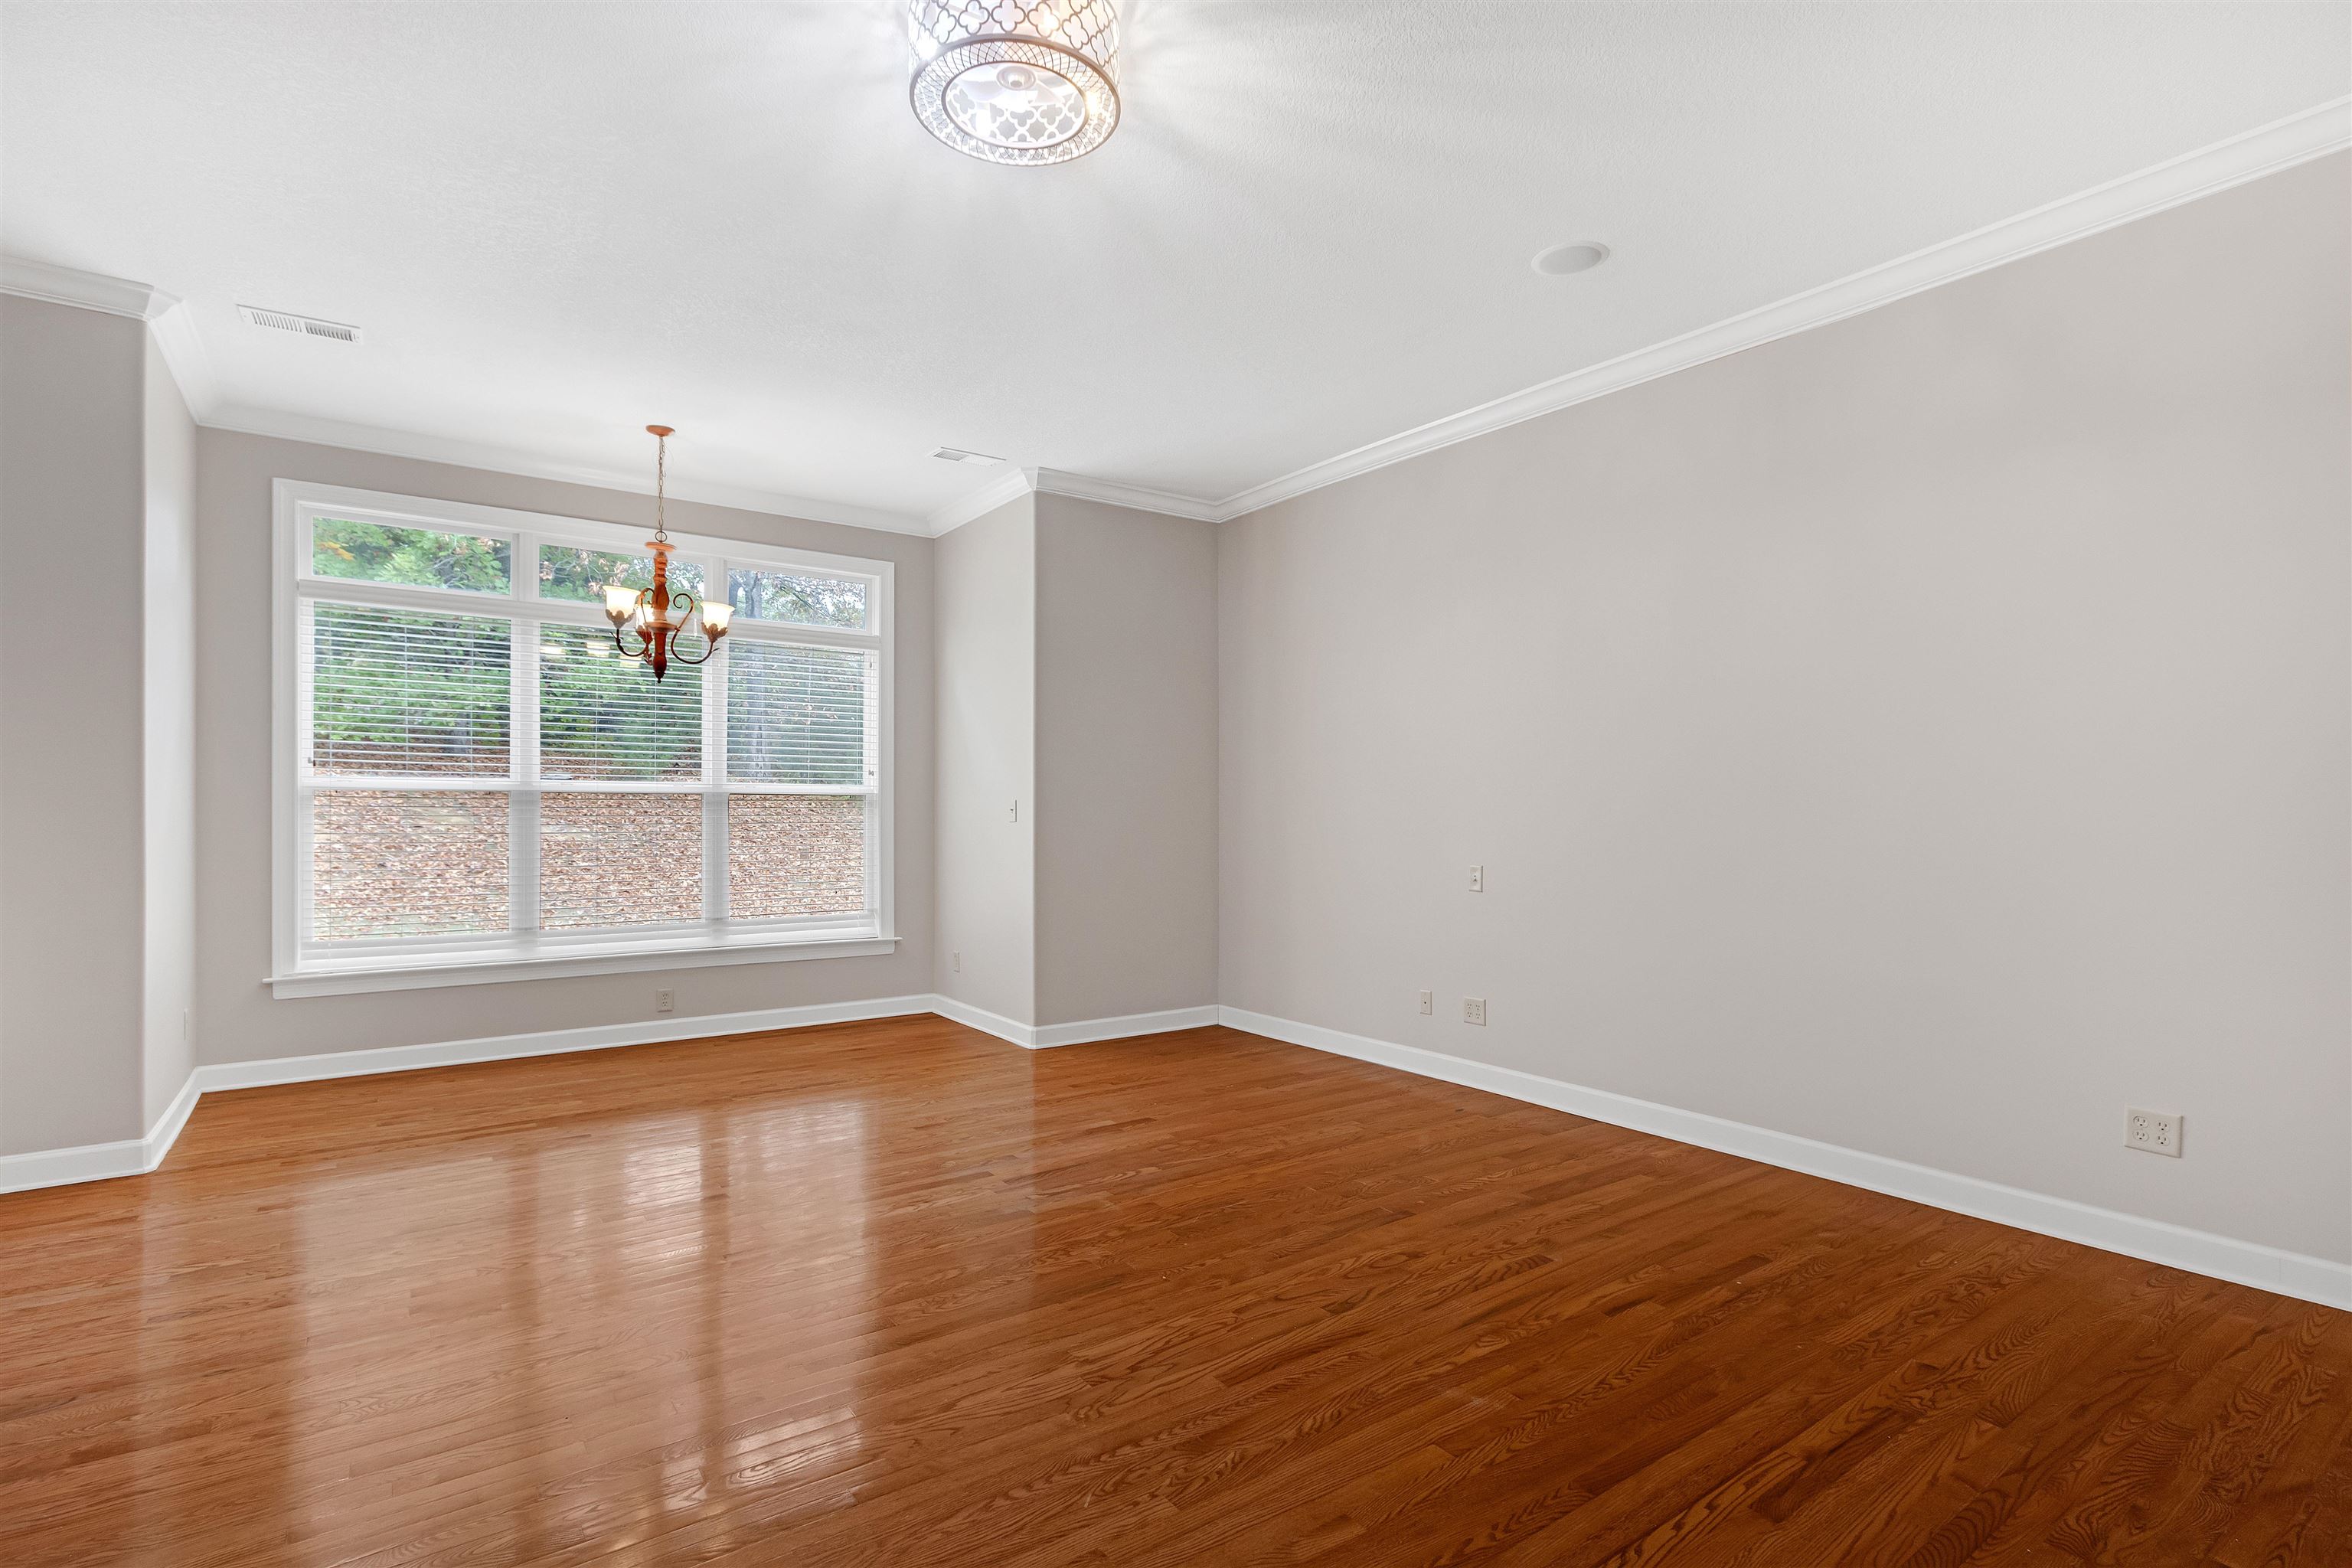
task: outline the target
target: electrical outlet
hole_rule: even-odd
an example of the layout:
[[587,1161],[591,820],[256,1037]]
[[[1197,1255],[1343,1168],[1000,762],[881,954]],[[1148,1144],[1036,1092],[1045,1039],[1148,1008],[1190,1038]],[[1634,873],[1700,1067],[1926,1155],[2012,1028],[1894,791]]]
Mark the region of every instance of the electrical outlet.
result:
[[1019,821],[1019,804],[1017,798],[1010,803],[1008,821],[1016,825]]
[[1433,992],[1427,989],[1423,989],[1418,992],[1418,1005],[1420,1015],[1430,1016],[1433,1014]]
[[960,950],[951,952],[951,966],[952,972],[959,973],[962,972],[961,955]]
[[1468,1025],[1483,1026],[1486,1024],[1486,1002],[1485,998],[1465,996],[1463,1004],[1463,1021]]
[[2181,1155],[2184,1117],[2178,1113],[2126,1107],[2126,1148],[2177,1158]]
[[1468,890],[1475,892],[1484,892],[1484,865],[1473,865],[1469,869]]
[[675,1000],[675,993],[672,987],[656,988],[655,1008],[656,1014],[667,1014],[674,1011]]

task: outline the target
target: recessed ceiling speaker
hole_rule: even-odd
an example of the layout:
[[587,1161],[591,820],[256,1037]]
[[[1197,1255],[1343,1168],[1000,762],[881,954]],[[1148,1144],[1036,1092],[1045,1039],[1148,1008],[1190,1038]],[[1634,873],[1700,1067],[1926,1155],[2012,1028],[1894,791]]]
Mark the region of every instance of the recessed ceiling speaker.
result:
[[1578,242],[1553,247],[1539,253],[1531,260],[1532,270],[1549,276],[1565,276],[1589,270],[1601,264],[1611,254],[1609,247],[1595,242]]

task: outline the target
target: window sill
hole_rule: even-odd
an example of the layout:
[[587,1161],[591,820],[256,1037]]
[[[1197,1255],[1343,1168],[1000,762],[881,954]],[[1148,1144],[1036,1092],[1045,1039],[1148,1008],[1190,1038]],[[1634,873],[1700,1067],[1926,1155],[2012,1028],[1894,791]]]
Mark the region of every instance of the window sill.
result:
[[429,963],[404,957],[305,967],[269,976],[267,981],[275,998],[303,997],[758,963],[882,955],[894,952],[899,939],[887,935],[856,936],[620,946],[552,954],[436,954]]

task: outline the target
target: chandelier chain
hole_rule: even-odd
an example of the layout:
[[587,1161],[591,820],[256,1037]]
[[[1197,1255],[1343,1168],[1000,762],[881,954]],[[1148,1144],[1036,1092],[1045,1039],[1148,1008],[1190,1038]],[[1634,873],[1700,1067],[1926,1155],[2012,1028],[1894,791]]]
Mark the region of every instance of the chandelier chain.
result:
[[667,437],[658,437],[657,443],[656,540],[666,542],[666,457]]

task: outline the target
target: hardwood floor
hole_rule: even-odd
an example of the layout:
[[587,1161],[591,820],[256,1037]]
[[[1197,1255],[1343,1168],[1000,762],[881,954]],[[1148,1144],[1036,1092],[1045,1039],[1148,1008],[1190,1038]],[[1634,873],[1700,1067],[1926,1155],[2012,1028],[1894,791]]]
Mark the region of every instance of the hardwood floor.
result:
[[2352,1564],[2352,1316],[1219,1028],[1034,1053],[926,1017],[208,1096],[156,1175],[0,1197],[0,1559],[32,1564]]

